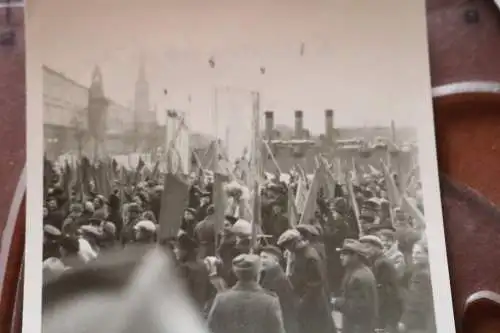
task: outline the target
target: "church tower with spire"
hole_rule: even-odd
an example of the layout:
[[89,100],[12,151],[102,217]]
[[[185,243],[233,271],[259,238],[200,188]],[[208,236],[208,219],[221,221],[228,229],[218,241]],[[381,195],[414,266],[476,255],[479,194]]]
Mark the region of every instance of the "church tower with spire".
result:
[[100,154],[103,154],[105,149],[107,115],[108,101],[104,93],[103,80],[102,73],[100,67],[96,66],[93,71],[89,90],[88,101],[88,126],[93,144],[93,152],[94,158],[98,158]]
[[151,113],[149,94],[149,83],[146,77],[145,64],[143,59],[141,59],[138,76],[135,86],[135,90],[134,109],[135,116],[139,121],[143,120],[147,120],[149,112]]
[[156,124],[156,112],[151,108],[150,101],[150,89],[146,74],[146,70],[144,57],[141,58],[137,80],[135,84],[134,109],[134,152],[143,147],[146,138]]

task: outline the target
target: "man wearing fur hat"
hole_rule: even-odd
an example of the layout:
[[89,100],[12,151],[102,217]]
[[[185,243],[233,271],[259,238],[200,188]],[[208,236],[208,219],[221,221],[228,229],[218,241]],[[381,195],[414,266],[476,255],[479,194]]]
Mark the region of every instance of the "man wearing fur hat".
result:
[[402,301],[400,293],[398,274],[394,266],[384,254],[384,246],[381,240],[377,236],[371,235],[360,237],[360,242],[368,247],[369,255],[369,259],[371,268],[377,282],[378,300],[378,313],[377,328],[383,329],[387,332],[396,332],[398,322],[402,312]]
[[275,294],[265,290],[257,282],[259,275],[261,265],[259,256],[250,254],[241,254],[233,260],[233,269],[238,279],[237,284],[229,290],[220,293],[216,296],[208,317],[208,324],[212,333],[252,333],[256,332],[277,333],[285,333],[280,305],[278,298]]
[[299,300],[297,314],[300,330],[303,333],[311,332],[322,333],[330,333],[336,331],[331,314],[331,308],[329,300],[326,277],[324,266],[318,253],[300,234],[296,229],[289,229],[280,236],[278,240],[278,246],[282,247],[293,253],[294,257],[293,265],[291,270],[290,279],[295,292]]
[[345,239],[343,246],[339,249],[342,264],[346,269],[341,288],[341,296],[332,300],[333,308],[342,313],[342,333],[362,333],[373,332],[377,327],[378,296],[375,277],[370,269],[367,265],[367,250],[359,241],[352,239]]

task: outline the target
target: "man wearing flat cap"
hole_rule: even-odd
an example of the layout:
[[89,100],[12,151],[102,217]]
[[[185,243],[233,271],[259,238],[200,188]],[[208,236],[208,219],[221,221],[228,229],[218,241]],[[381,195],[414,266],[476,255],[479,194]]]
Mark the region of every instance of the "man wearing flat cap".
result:
[[297,298],[294,293],[292,286],[281,265],[281,262],[283,258],[281,250],[275,246],[269,245],[261,248],[260,251],[260,255],[262,266],[259,283],[265,289],[274,292],[278,296],[282,310],[284,326],[286,333],[300,333],[297,320]]
[[327,333],[335,332],[336,330],[331,313],[331,308],[329,300],[325,270],[318,252],[304,239],[296,229],[289,229],[279,237],[277,245],[286,249],[294,255],[294,259],[290,275],[290,279],[296,295],[299,299],[297,314],[297,318],[299,323],[300,331],[304,333],[308,332]]
[[342,283],[341,297],[332,300],[334,309],[342,313],[342,333],[361,333],[374,332],[377,325],[378,297],[375,278],[372,272],[366,263],[367,257],[367,250],[365,246],[358,241],[353,239],[346,239],[340,249],[341,261],[346,271]]
[[389,259],[384,254],[384,244],[377,236],[371,235],[360,237],[360,242],[364,244],[368,247],[369,255],[369,263],[377,283],[378,299],[378,309],[377,328],[390,332],[396,332],[398,322],[402,312],[402,301],[399,284],[398,274],[395,267]]
[[275,294],[265,290],[257,283],[261,265],[259,256],[251,254],[243,254],[236,257],[233,261],[233,269],[238,279],[237,284],[229,290],[220,293],[216,296],[208,317],[208,325],[212,333],[252,333],[256,332],[277,333],[285,333],[280,304],[278,298]]

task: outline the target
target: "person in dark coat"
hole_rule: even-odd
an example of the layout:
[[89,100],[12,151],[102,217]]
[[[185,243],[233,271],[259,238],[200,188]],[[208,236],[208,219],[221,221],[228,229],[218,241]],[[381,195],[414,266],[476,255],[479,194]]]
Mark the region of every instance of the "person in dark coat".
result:
[[61,231],[52,225],[48,224],[43,227],[43,260],[46,260],[47,258],[54,257],[59,258],[60,256],[59,246],[59,242],[62,236]]
[[58,203],[57,199],[53,196],[49,196],[47,199],[47,204],[48,212],[47,216],[44,220],[44,222],[53,226],[60,230],[62,229],[64,220],[65,220],[66,215],[63,211],[58,205]]
[[210,215],[208,211],[210,210],[211,202],[211,196],[210,192],[201,192],[200,195],[200,205],[197,214],[197,219],[198,221],[202,221],[208,216],[206,215]]
[[217,295],[208,316],[208,325],[212,333],[254,333],[258,332],[267,333],[285,333],[280,305],[278,297],[273,293],[262,288],[257,281],[260,269],[260,260],[259,256],[250,254],[241,254],[233,260],[233,268],[238,279],[237,284],[232,288]]
[[376,282],[374,275],[366,263],[367,250],[359,241],[351,239],[346,239],[340,251],[342,263],[346,270],[342,284],[342,295],[332,300],[333,308],[342,313],[342,333],[363,333],[374,332],[376,325],[378,306]]
[[202,259],[208,256],[215,256],[215,244],[216,236],[214,216],[214,206],[212,205],[207,209],[208,216],[203,220],[198,223],[194,229],[194,234],[195,238],[200,246],[198,255]]
[[135,232],[134,227],[140,220],[141,209],[139,205],[135,203],[130,203],[126,209],[126,219],[120,238],[123,245],[133,242],[135,238]]
[[229,288],[235,285],[237,281],[237,279],[232,268],[232,260],[242,253],[237,247],[237,239],[236,235],[232,232],[232,226],[236,223],[237,219],[231,216],[226,216],[224,223],[224,226],[217,251],[217,254],[221,261],[218,270],[220,278],[221,276]]
[[198,260],[196,251],[197,247],[196,241],[183,231],[178,238],[174,248],[174,252],[178,263],[178,267],[180,275],[186,287],[189,294],[201,312],[204,310],[205,306],[210,299],[215,296],[215,291],[210,282],[208,271],[203,261]]
[[360,242],[368,246],[370,253],[370,266],[377,282],[378,300],[378,313],[377,328],[389,332],[396,332],[398,323],[402,312],[402,301],[399,284],[398,274],[396,268],[384,254],[384,246],[381,240],[377,236],[371,235],[360,237]]
[[274,246],[269,245],[260,249],[260,256],[262,264],[262,268],[259,281],[261,286],[265,289],[276,293],[279,299],[283,316],[284,325],[286,333],[299,333],[299,329],[296,316],[297,316],[297,299],[294,294],[292,286],[288,278],[280,265],[282,258],[282,254],[280,249]]
[[184,215],[181,224],[181,229],[189,235],[189,237],[194,237],[194,230],[197,223],[196,216],[197,211],[193,208],[187,207],[184,211]]
[[82,217],[84,209],[83,205],[77,203],[73,203],[75,204],[71,204],[69,214],[66,218],[63,223],[62,229],[62,233],[69,235],[76,235],[77,230],[83,225],[86,224],[86,219]]
[[301,333],[313,332],[318,333],[329,333],[336,332],[336,328],[331,313],[332,309],[329,300],[327,288],[326,273],[321,258],[317,252],[307,241],[303,240],[299,232],[295,229],[289,229],[279,237],[277,245],[285,248],[294,255],[294,260],[291,271],[290,280],[294,289],[295,293],[299,299],[297,316]]
[[398,326],[399,332],[424,332],[429,333],[436,332],[436,326],[435,322],[431,280],[428,259],[428,249],[427,245],[424,241],[420,241],[414,244],[412,253],[413,265],[413,270],[410,281],[408,294],[405,300],[403,315]]
[[123,219],[121,211],[121,202],[119,197],[118,196],[118,190],[116,190],[109,196],[108,201],[109,213],[107,219],[107,220],[111,222],[115,225],[116,229],[116,234],[117,240],[120,236],[123,228]]
[[296,227],[296,228],[304,239],[308,241],[310,245],[317,251],[323,261],[326,262],[326,254],[325,247],[324,243],[320,240],[320,233],[317,226],[306,224],[302,224]]

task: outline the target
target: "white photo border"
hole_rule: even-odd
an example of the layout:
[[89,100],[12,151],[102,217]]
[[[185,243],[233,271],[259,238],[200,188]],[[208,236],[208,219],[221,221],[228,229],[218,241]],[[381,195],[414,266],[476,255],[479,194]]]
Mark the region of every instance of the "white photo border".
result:
[[[41,220],[42,215],[43,181],[42,163],[43,159],[43,105],[42,64],[37,51],[42,47],[37,40],[38,27],[32,18],[36,13],[37,6],[42,6],[44,2],[28,2],[25,9],[26,43],[27,130],[27,178],[28,182],[27,199],[24,296],[22,328],[23,332],[41,332],[42,320],[42,242],[43,230]],[[430,266],[437,332],[455,332],[455,327],[443,224],[437,161],[436,143],[433,114],[430,77],[424,82],[413,83],[410,88],[418,92],[427,91],[421,94],[428,108],[423,116],[419,117],[419,125],[417,129],[419,153],[418,160],[420,165],[425,215],[427,222],[427,237],[429,245]],[[421,40],[413,41],[423,46],[422,54],[428,59],[428,51],[425,3],[420,1],[419,10],[415,14],[421,16]],[[394,1],[403,6],[404,2]]]

